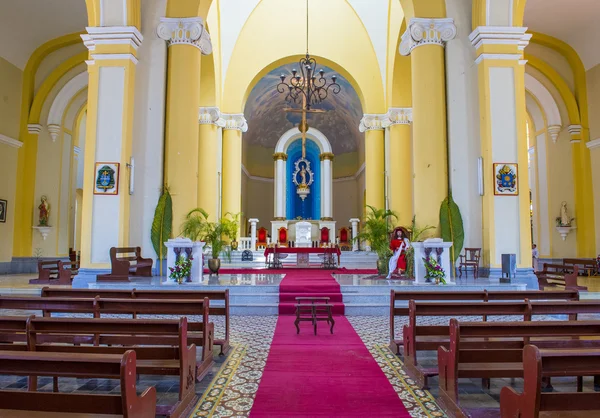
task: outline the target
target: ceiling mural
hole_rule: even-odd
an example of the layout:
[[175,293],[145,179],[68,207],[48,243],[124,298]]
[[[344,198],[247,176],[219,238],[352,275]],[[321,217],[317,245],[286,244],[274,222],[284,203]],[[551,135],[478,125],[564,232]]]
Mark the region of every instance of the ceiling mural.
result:
[[[284,112],[283,108],[290,107],[285,100],[285,95],[277,92],[276,87],[280,81],[280,74],[291,75],[292,69],[299,67],[297,63],[283,65],[265,75],[256,85],[251,92],[246,103],[244,114],[248,122],[248,131],[242,136],[249,144],[270,148],[274,148],[281,135],[293,127],[298,125],[301,119],[301,113]],[[342,154],[357,151],[359,142],[365,135],[360,133],[358,127],[363,114],[361,103],[355,90],[344,77],[325,66],[318,66],[324,70],[327,79],[336,74],[338,83],[341,87],[341,91],[338,95],[330,94],[324,102],[318,105],[314,105],[313,108],[326,110],[326,113],[309,114],[307,118],[309,126],[317,129],[323,133],[331,143],[334,154]],[[299,108],[295,103],[292,107]]]

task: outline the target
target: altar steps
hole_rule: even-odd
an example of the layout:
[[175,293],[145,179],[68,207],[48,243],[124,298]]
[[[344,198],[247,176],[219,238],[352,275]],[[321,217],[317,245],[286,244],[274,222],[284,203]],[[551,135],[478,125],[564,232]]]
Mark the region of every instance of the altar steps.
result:
[[[341,263],[340,267],[344,267],[350,269],[372,269],[376,267],[377,255],[371,252],[359,252],[343,251],[340,258]],[[227,269],[234,268],[265,268],[266,263],[264,251],[256,251],[252,252],[253,256],[253,261],[242,261],[242,251],[236,251],[231,253],[231,262],[224,257],[221,257],[221,267]],[[288,254],[288,257],[282,260],[284,267],[296,267],[297,259],[296,254]],[[317,267],[321,265],[322,260],[315,254],[309,254],[309,262],[312,267]]]

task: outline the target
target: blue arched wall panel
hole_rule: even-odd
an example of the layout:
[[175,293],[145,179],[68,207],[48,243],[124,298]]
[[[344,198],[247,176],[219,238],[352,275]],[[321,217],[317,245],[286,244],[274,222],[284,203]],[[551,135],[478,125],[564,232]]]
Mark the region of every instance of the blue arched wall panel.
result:
[[320,211],[321,207],[321,191],[320,150],[314,141],[306,139],[306,158],[310,163],[310,167],[314,175],[314,181],[310,188],[310,193],[303,203],[296,191],[296,187],[293,181],[293,174],[295,170],[295,162],[302,157],[302,140],[299,138],[291,143],[287,151],[288,155],[286,169],[287,174],[286,195],[286,215],[288,220],[292,220],[298,218],[318,220],[321,215]]

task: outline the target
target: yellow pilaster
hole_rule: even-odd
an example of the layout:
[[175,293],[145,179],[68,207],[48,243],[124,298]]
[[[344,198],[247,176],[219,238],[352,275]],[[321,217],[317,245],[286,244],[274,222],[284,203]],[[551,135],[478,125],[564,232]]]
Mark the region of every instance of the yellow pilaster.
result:
[[[84,169],[84,180],[81,228],[81,268],[109,268],[109,249],[113,246],[129,246],[130,197],[128,192],[129,182],[129,172],[127,166],[130,160],[133,125],[137,49],[141,43],[142,37],[136,27],[122,27],[119,33],[99,27],[89,27],[87,35],[81,35],[90,50],[88,69],[89,76]],[[95,166],[97,162],[108,163],[118,163],[118,192],[114,188],[105,193],[111,195],[95,194],[96,174]],[[102,48],[96,48],[95,40],[103,39]],[[122,48],[126,42],[130,48],[126,51]],[[114,43],[109,44],[106,40],[108,36]]]
[[444,52],[444,44],[455,37],[456,29],[452,19],[434,19],[412,18],[402,38],[400,52],[404,55],[411,54],[413,116],[413,146],[414,180],[413,201],[417,224],[421,226],[429,225],[438,227],[440,203],[448,196],[447,140],[446,135],[445,63]]
[[[242,132],[247,131],[247,126],[246,121],[242,114],[224,114],[223,117],[226,125],[223,129],[222,166],[222,212],[223,216],[228,213],[236,214],[241,212],[242,150]],[[241,230],[241,227],[238,231],[238,238]]]
[[217,136],[218,132],[219,111],[217,108],[201,108],[200,113],[199,138],[198,147],[198,185],[197,206],[207,211],[211,220],[216,220],[218,213],[218,193],[219,189],[217,160],[218,150]]
[[361,132],[365,132],[365,187],[366,191],[365,204],[373,207],[377,209],[385,209],[385,148],[384,127],[386,119],[386,115],[367,114],[362,119],[359,128]]
[[198,116],[200,100],[200,86],[201,54],[211,54],[212,47],[202,19],[198,17],[188,18],[162,18],[157,31],[159,37],[169,42],[167,86],[165,158],[164,180],[171,192],[173,203],[173,230],[178,232],[186,214],[198,206],[198,153],[199,139]]
[[412,220],[413,212],[413,205],[412,156],[411,133],[412,109],[392,108],[388,113],[390,120],[389,150],[390,154],[389,159],[390,163],[388,169],[388,194],[389,208],[398,215],[398,225],[410,225]]
[[[491,27],[479,27],[469,36],[477,52],[479,91],[481,149],[483,160],[483,173],[484,193],[482,205],[483,265],[498,269],[501,265],[501,254],[512,253],[517,255],[517,268],[531,268],[531,228],[529,191],[528,154],[526,131],[527,116],[525,98],[524,63],[521,52],[531,36],[525,33],[526,28],[515,28],[507,29]],[[494,163],[518,163],[518,195],[495,195],[495,182]]]

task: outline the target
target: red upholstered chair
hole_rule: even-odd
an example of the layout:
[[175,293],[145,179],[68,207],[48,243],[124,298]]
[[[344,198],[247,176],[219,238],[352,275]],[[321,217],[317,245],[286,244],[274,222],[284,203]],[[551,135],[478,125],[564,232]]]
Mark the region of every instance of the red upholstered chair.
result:
[[287,247],[288,245],[288,232],[287,228],[283,227],[280,227],[278,231],[278,242],[279,246],[283,247]]
[[350,232],[348,228],[344,227],[342,227],[339,231],[339,246],[341,251],[350,251],[352,247],[350,237]]
[[262,227],[258,229],[257,234],[257,240],[256,245],[257,249],[261,249],[266,248],[268,244],[267,239],[268,231],[266,228]]
[[330,229],[326,227],[322,227],[320,231],[320,246],[325,246],[329,245],[330,241]]

